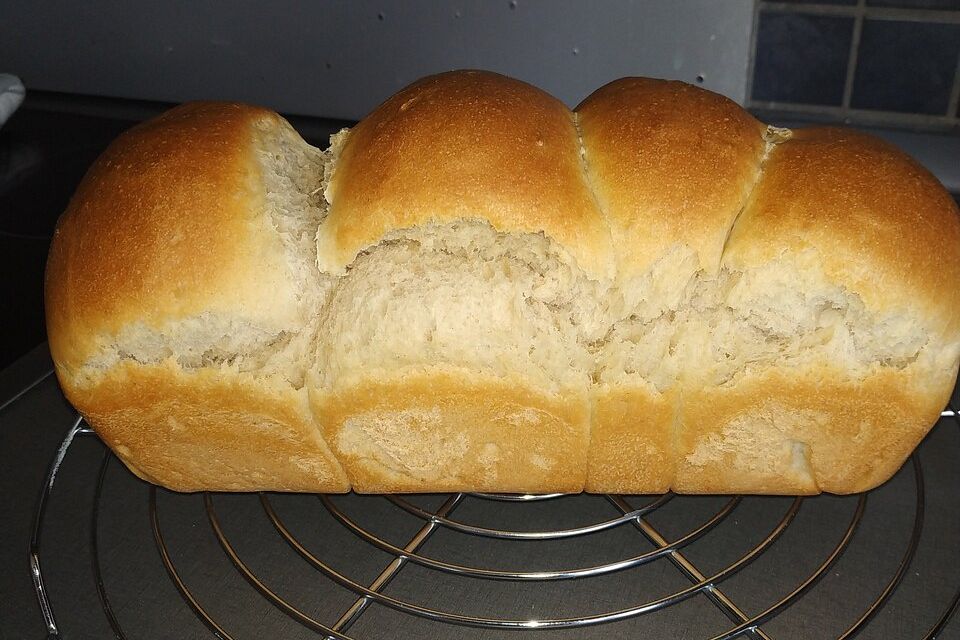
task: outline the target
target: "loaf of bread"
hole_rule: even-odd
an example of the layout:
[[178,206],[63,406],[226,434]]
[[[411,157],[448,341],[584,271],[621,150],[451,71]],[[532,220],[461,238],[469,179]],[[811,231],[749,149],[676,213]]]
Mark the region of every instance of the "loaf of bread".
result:
[[960,352],[960,218],[955,204],[935,178],[900,151],[863,133],[826,127],[792,131],[765,126],[728,99],[682,83],[638,78],[615,81],[589,96],[574,112],[533,86],[495,74],[470,71],[430,76],[398,92],[323,151],[309,145],[275,112],[236,104],[193,102],[121,135],[92,167],[58,224],[47,266],[46,301],[49,342],[60,383],[69,399],[133,473],[174,490],[420,492],[442,491],[804,494],[866,491],[890,478],[933,424],[954,386]]

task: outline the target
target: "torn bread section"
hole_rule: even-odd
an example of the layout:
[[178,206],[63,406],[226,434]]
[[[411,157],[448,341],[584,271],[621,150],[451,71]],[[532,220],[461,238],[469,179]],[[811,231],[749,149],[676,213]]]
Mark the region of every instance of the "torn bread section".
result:
[[[316,362],[322,363],[308,381],[315,414],[358,491],[418,491],[431,486],[463,491],[473,482],[487,490],[552,492],[583,490],[590,427],[587,394],[594,362],[589,345],[605,333],[602,285],[584,276],[570,256],[541,234],[502,234],[485,222],[461,221],[399,231],[359,257],[337,282],[322,313]],[[377,396],[384,404],[368,405]]]
[[320,320],[315,386],[330,387],[375,370],[443,363],[507,377],[518,375],[554,394],[567,389],[582,389],[589,385],[594,361],[589,347],[607,331],[609,311],[603,285],[586,277],[568,253],[542,234],[509,234],[497,232],[486,222],[464,220],[447,224],[427,224],[415,229],[397,230],[357,258],[333,288]]
[[317,272],[314,233],[327,208],[321,193],[328,155],[307,145],[280,116],[266,110],[234,104],[194,103],[177,108],[122,135],[93,166],[58,225],[48,263],[46,296],[52,353],[62,388],[88,421],[143,477],[178,490],[211,488],[346,491],[349,487],[344,472],[324,442],[309,410],[304,379],[317,325],[316,314],[330,282]]
[[[317,418],[359,491],[408,491],[480,487],[491,490],[582,491],[590,430],[588,392],[595,361],[590,345],[602,339],[609,325],[609,302],[615,267],[608,229],[584,175],[574,115],[558,100],[524,83],[484,71],[434,75],[398,92],[350,131],[344,142],[327,194],[331,207],[317,234],[318,266],[338,279],[321,314],[315,370],[309,383]],[[440,450],[433,473],[415,464],[419,452]],[[390,399],[383,407],[367,408],[373,389]],[[408,437],[411,462],[400,461],[394,451]]]
[[960,279],[960,257],[953,251],[934,256],[929,246],[960,241],[960,217],[933,178],[900,152],[862,134],[826,129],[801,131],[772,149],[761,180],[725,247],[719,280],[727,283],[702,297],[704,310],[692,316],[684,339],[691,351],[680,426],[676,490],[693,492],[850,493],[866,490],[890,478],[937,419],[953,385],[960,360],[960,335],[957,331],[958,303],[945,289],[944,274]]
[[682,337],[696,289],[704,278],[715,278],[724,242],[759,176],[766,146],[764,125],[724,97],[682,83],[642,78],[624,78],[598,89],[576,109],[585,170],[610,228],[618,269],[616,286],[610,295],[610,325],[604,337],[593,345],[596,359],[592,397],[594,415],[587,489],[620,493],[652,493],[666,491],[673,485],[677,420],[688,356]]

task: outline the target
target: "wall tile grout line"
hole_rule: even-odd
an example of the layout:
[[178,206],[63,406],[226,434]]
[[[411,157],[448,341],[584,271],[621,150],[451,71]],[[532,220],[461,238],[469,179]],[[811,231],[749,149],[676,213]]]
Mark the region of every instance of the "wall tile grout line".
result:
[[947,116],[956,120],[960,117],[960,113],[958,113],[958,105],[960,105],[960,55],[959,53],[956,66],[950,95],[948,103]]
[[752,109],[760,109],[770,111],[780,111],[811,115],[830,116],[837,119],[852,118],[857,124],[894,125],[911,125],[921,127],[940,128],[958,125],[958,118],[956,114],[950,116],[851,108],[845,109],[840,106],[799,103],[784,101],[765,101],[753,100],[748,106]]
[[866,7],[866,0],[857,0],[856,11],[854,15],[854,20],[853,29],[847,63],[841,106],[844,110],[849,110],[853,91],[855,73],[857,68],[859,51],[864,20],[864,15]]
[[754,2],[752,17],[752,22],[746,74],[746,92],[745,104],[750,105],[753,101],[753,92],[755,69],[755,65],[757,54],[760,12],[762,4],[761,2]]
[[893,21],[942,23],[951,24],[960,24],[960,10],[940,10],[897,8],[880,7],[855,5],[807,4],[796,4],[792,2],[770,1],[761,0],[758,10],[762,12],[799,14],[844,17],[855,17],[862,14],[866,19]]

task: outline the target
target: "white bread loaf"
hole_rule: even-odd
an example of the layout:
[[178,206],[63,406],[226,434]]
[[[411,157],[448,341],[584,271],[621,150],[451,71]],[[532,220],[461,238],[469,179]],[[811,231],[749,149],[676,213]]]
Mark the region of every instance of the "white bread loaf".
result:
[[308,146],[276,113],[240,105],[200,102],[178,108],[121,136],[90,170],[58,225],[50,253],[46,285],[49,340],[59,379],[69,399],[134,473],[176,490],[619,492],[756,493],[848,493],[871,488],[891,477],[934,422],[953,387],[960,358],[960,309],[951,289],[960,281],[960,220],[955,204],[933,177],[902,153],[861,133],[823,128],[794,132],[766,127],[726,98],[680,83],[634,78],[616,81],[591,95],[574,113],[537,88],[489,72],[454,72],[424,79],[394,95],[324,152]]

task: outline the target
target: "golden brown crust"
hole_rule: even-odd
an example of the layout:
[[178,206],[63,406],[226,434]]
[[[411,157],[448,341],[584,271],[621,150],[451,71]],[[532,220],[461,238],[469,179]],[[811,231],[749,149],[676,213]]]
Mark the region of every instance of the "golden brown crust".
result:
[[685,244],[698,252],[701,266],[710,272],[717,270],[724,241],[757,176],[764,147],[764,126],[732,101],[720,95],[679,82],[640,78],[626,78],[608,84],[593,93],[576,108],[591,181],[610,226],[616,249],[621,280],[644,271],[674,244]]
[[[144,363],[117,347],[117,335],[141,324],[152,341],[183,319],[228,318],[271,337],[306,331],[302,296],[277,233],[261,214],[266,202],[250,132],[279,116],[257,108],[215,103],[185,105],[122,136],[91,169],[57,227],[48,262],[46,300],[51,350],[64,391],[121,459],[142,477],[177,490],[391,491],[650,492],[846,493],[868,489],[891,476],[936,419],[955,379],[960,310],[952,290],[960,280],[960,220],[956,206],[935,179],[903,154],[865,135],[825,128],[796,133],[765,156],[764,127],[727,99],[678,83],[632,78],[609,84],[579,106],[579,129],[565,106],[531,86],[490,73],[462,72],[425,78],[388,100],[347,136],[329,192],[332,207],[317,236],[320,268],[340,274],[358,254],[393,233],[428,223],[480,218],[504,233],[544,233],[595,279],[637,277],[678,243],[692,249],[705,273],[750,271],[811,249],[826,282],[865,302],[868,331],[921,335],[926,341],[916,361],[786,366],[785,361],[736,374],[720,386],[703,386],[711,371],[680,371],[678,383],[662,394],[624,368],[622,385],[546,392],[514,371],[504,376],[440,365],[349,371],[310,393],[266,372],[241,373],[238,363],[205,362],[192,369],[174,357]],[[907,329],[869,324],[894,311]],[[595,307],[613,315],[617,302],[603,299]]]
[[861,380],[852,379],[847,371],[825,365],[798,370],[771,369],[744,377],[731,386],[706,388],[685,393],[680,419],[675,490],[680,493],[726,493],[813,494],[822,491],[839,494],[866,491],[888,480],[900,467],[938,417],[949,396],[955,375],[932,375],[909,367],[902,370],[879,368]]
[[452,72],[425,78],[395,94],[352,129],[343,148],[328,193],[332,208],[317,237],[320,268],[338,274],[364,249],[379,242],[386,233],[427,223],[472,219],[485,220],[500,232],[544,233],[571,253],[583,270],[597,278],[612,276],[609,234],[584,177],[572,114],[560,101],[528,84],[489,72]]
[[674,422],[680,390],[678,384],[662,394],[645,386],[620,386],[606,385],[593,393],[593,413],[587,477],[585,490],[594,493],[641,494],[663,493],[671,489],[674,476]]
[[311,403],[328,442],[345,469],[354,491],[365,493],[406,492],[490,491],[547,493],[583,491],[590,420],[585,396],[572,392],[551,397],[529,387],[523,379],[504,379],[439,365],[429,369],[402,371],[389,378],[371,377],[347,388],[311,391]]
[[306,390],[295,391],[284,382],[274,383],[210,369],[186,371],[170,361],[151,366],[125,361],[112,368],[94,387],[75,388],[64,375],[60,377],[66,395],[110,447],[138,476],[178,491],[220,490],[225,491],[275,490],[279,491],[348,492],[348,480],[324,442],[309,410]]
[[724,255],[725,264],[742,271],[774,260],[784,253],[814,249],[828,279],[858,294],[872,311],[900,310],[907,303],[932,331],[955,338],[960,328],[960,300],[955,291],[960,278],[960,216],[956,203],[931,174],[898,149],[874,137],[848,129],[816,128],[795,131],[790,139],[776,146],[765,163],[763,175],[750,203],[735,225]]
[[263,193],[252,141],[252,128],[259,119],[279,119],[277,115],[264,109],[224,103],[191,103],[172,110],[121,135],[89,170],[57,225],[48,258],[45,290],[48,332],[53,359],[72,373],[103,346],[100,342],[135,322],[156,328],[174,319],[205,313],[240,315],[250,321],[281,330],[298,324],[295,289],[278,238],[263,228]]

